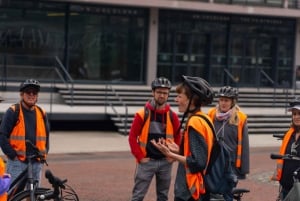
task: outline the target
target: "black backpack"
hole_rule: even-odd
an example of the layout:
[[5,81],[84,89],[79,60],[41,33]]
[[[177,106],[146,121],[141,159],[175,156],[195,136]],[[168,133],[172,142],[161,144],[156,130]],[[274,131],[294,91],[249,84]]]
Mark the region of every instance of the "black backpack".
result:
[[231,165],[232,161],[230,155],[230,151],[229,147],[225,143],[223,139],[217,137],[215,132],[214,127],[209,120],[205,116],[201,115],[194,115],[200,117],[204,119],[208,124],[211,128],[214,134],[215,139],[212,150],[209,163],[206,168],[206,173],[204,177],[205,188],[210,192],[216,194],[222,194],[226,192],[231,192],[234,187],[236,186],[237,182],[237,177],[234,173]]

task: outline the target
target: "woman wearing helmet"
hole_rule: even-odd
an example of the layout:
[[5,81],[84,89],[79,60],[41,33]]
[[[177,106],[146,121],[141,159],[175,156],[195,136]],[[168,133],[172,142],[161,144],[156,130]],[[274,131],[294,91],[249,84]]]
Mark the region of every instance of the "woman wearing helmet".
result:
[[[45,111],[36,104],[38,100],[38,94],[40,90],[40,85],[38,81],[33,79],[28,79],[21,83],[19,88],[20,94],[20,102],[9,107],[3,116],[0,128],[0,143],[2,150],[8,159],[7,164],[7,171],[11,176],[11,181],[15,180],[20,173],[27,167],[26,158],[27,155],[31,155],[34,151],[27,147],[25,141],[29,140],[36,145],[40,152],[44,154],[45,157],[49,149],[49,126],[47,117]],[[33,165],[33,175],[34,179],[39,181],[42,168],[42,163],[39,161],[35,161]]]
[[[208,114],[213,121],[216,131],[216,135],[220,138],[224,139],[224,141],[229,147],[232,151],[232,155],[231,153],[233,164],[232,163],[233,169],[239,179],[245,179],[247,174],[249,173],[249,142],[247,120],[247,116],[242,112],[237,104],[238,93],[237,89],[230,86],[223,86],[217,94],[218,100],[218,104],[214,107],[209,110]],[[226,201],[233,201],[233,196],[231,192],[229,192],[223,195]]]
[[[292,119],[291,124],[289,130],[285,134],[281,146],[279,150],[279,154],[282,155],[288,154],[300,157],[300,145],[299,147],[300,141],[300,97],[296,97],[293,101],[290,102],[290,108],[287,110],[291,112]],[[281,188],[280,196],[280,200],[284,200],[289,192],[293,186],[294,181],[293,178],[293,174],[300,166],[299,161],[291,160],[285,160],[279,159],[281,160],[277,160],[277,167],[275,172],[271,179],[277,181],[279,181]]]
[[181,123],[183,123],[185,117],[188,117],[188,119],[183,132],[183,139],[180,146],[176,146],[176,144],[164,141],[163,139],[158,142],[153,141],[152,143],[168,157],[173,159],[179,161],[174,191],[175,195],[174,201],[208,201],[210,196],[204,187],[204,181],[202,176],[209,159],[214,139],[212,128],[209,126],[210,120],[208,116],[203,112],[201,111],[201,107],[211,103],[213,99],[213,91],[209,84],[203,79],[198,77],[182,76],[182,81],[176,88],[177,96],[175,100],[178,105],[178,111],[184,113]]

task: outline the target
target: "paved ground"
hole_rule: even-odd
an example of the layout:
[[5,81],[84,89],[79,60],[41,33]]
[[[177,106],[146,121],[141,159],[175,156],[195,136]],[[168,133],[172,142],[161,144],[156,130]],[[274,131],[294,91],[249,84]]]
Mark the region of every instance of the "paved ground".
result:
[[[68,178],[69,184],[74,187],[78,194],[81,201],[129,201],[131,196],[131,191],[133,184],[133,176],[135,168],[135,161],[130,152],[128,146],[127,137],[114,133],[88,132],[51,132],[51,149],[48,160],[49,166],[45,169],[51,169],[58,177]],[[275,162],[268,158],[271,152],[277,152],[280,142],[271,136],[250,136],[251,154],[251,173],[247,180],[240,182],[239,187],[243,188],[247,188],[252,191],[248,194],[244,195],[244,201],[275,201],[277,194],[278,188],[277,184],[269,180],[275,166]],[[155,201],[154,181],[144,201]],[[170,191],[170,200],[173,200],[173,179]],[[173,169],[173,178],[175,178],[177,164],[175,163]],[[45,179],[42,185],[46,185]]]
[[[81,201],[129,201],[131,196],[131,191],[133,184],[133,178],[135,167],[135,161],[129,150],[127,136],[123,136],[119,134],[110,132],[51,132],[51,148],[48,159],[49,166],[44,168],[53,171],[57,176],[68,179],[68,183],[77,191]],[[275,162],[269,158],[270,152],[277,152],[280,142],[269,135],[254,135],[250,136],[251,156],[251,172],[248,179],[239,183],[239,187],[250,189],[251,193],[244,195],[244,201],[275,201],[278,192],[278,185],[269,179],[275,167]],[[154,180],[144,201],[155,201]],[[177,164],[178,163],[174,163],[172,175],[173,179],[170,191],[170,200],[173,200],[173,187]],[[42,184],[47,187],[47,182],[43,178]]]

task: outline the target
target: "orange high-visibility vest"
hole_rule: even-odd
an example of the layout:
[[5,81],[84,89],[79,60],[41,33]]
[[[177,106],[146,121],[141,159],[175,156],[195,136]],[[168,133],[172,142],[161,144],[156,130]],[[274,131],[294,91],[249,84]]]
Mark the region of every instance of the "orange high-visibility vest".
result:
[[[207,165],[209,162],[210,156],[213,145],[214,137],[214,135],[210,127],[206,121],[203,118],[195,116],[198,115],[208,116],[202,112],[197,112],[197,113],[189,118],[187,122],[187,128],[184,134],[184,156],[188,157],[189,156],[191,155],[189,139],[188,132],[190,127],[193,127],[199,134],[203,135],[203,139],[204,138],[208,148],[208,156]],[[204,194],[206,192],[205,189],[204,180],[202,175],[203,174],[199,172],[197,173],[191,173],[186,163],[185,167],[186,171],[186,182],[193,199],[198,200],[200,196],[200,194]],[[210,120],[209,116],[206,118]],[[203,173],[204,175],[205,173],[205,169]]]
[[[5,168],[6,170],[5,165],[5,164],[2,158],[0,158],[0,179],[4,176],[5,172]],[[0,195],[0,201],[7,201],[7,192],[4,192],[4,193]]]
[[[279,153],[280,155],[284,155],[286,151],[287,146],[290,139],[295,130],[292,126],[286,133],[282,141],[282,144],[280,148]],[[282,175],[282,171],[284,160],[282,159],[278,159],[276,160],[277,164],[276,167],[276,171],[275,171],[273,176],[272,179],[274,179],[278,181],[281,179]]]
[[[25,132],[25,126],[24,117],[22,109],[22,105],[20,102],[20,108],[18,120],[15,125],[10,135],[10,139],[9,140],[10,144],[15,151],[16,149],[17,156],[19,160],[24,161],[25,161],[26,157],[26,153]],[[36,117],[36,146],[42,154],[46,157],[46,143],[47,137],[46,128],[44,120],[44,115],[41,110],[36,107],[38,106],[35,106],[34,111],[35,109]],[[15,111],[15,107],[14,105],[10,107]]]
[[[242,150],[243,130],[244,125],[247,119],[247,115],[246,115],[240,111],[237,111],[237,115],[239,120],[238,125],[238,135],[237,140],[238,140],[237,144],[237,148],[236,151],[237,155],[235,163],[235,166],[238,168],[242,167],[241,166]],[[217,109],[216,107],[211,109],[208,111],[208,115],[214,122],[214,120],[216,116]]]
[[[151,113],[149,110],[149,114],[146,120],[144,119],[145,113],[145,109],[141,109],[141,110],[137,112],[137,113],[145,123],[144,124],[143,128],[138,140],[141,150],[144,155],[145,158],[147,154],[146,151],[146,147],[148,140],[149,129],[150,125]],[[174,140],[174,134],[173,125],[170,116],[170,111],[168,111],[166,117],[167,115],[166,124],[166,140]]]

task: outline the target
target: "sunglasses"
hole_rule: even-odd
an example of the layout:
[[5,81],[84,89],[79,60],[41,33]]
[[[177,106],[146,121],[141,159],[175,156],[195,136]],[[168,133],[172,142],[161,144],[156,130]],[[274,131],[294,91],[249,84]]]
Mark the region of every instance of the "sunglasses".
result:
[[28,94],[31,95],[29,94],[37,95],[38,91],[36,90],[28,89],[30,90],[24,90],[24,93]]
[[300,145],[295,142],[293,142],[291,146],[291,154],[293,155],[297,155],[297,147]]

